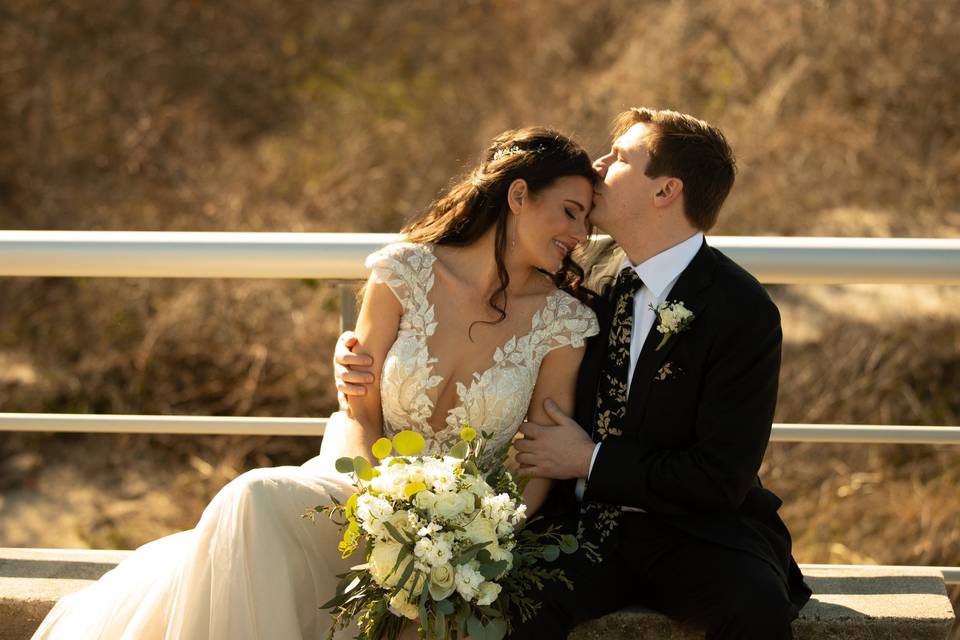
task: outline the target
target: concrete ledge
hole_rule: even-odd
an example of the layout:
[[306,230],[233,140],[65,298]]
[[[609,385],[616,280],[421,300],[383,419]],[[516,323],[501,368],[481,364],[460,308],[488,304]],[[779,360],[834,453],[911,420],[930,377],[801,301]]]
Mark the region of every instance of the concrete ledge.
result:
[[[840,640],[882,640],[906,638],[921,640],[946,640],[954,623],[954,613],[945,589],[942,574],[935,569],[884,567],[847,567],[840,568],[802,567],[807,583],[815,593],[793,625],[795,640],[835,639]],[[703,632],[693,628],[684,628],[658,613],[638,608],[621,611],[580,626],[570,636],[570,640],[702,640]]]
[[[832,639],[841,640],[881,640],[907,638],[922,640],[946,640],[954,622],[954,613],[946,593],[941,573],[935,569],[884,567],[848,567],[826,568],[820,566],[802,568],[814,595],[793,626],[796,640]],[[26,640],[59,598],[88,584],[102,575],[130,553],[126,551],[107,551],[0,548],[0,640]],[[571,633],[570,640],[697,640],[704,636],[697,629],[681,627],[661,614],[637,608],[631,608],[582,625]]]
[[0,640],[27,640],[59,598],[83,587],[96,580],[128,555],[130,551],[116,551],[0,548]]

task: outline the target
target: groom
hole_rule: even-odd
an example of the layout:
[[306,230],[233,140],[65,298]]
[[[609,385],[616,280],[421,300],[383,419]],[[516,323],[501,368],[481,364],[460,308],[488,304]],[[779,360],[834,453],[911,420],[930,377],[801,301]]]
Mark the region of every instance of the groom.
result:
[[[642,605],[704,628],[707,638],[790,639],[790,623],[811,594],[791,556],[791,537],[776,512],[782,501],[761,485],[757,475],[769,438],[776,401],[782,337],[778,310],[754,278],[703,240],[734,182],[734,156],[720,130],[690,116],[664,110],[632,109],[617,117],[612,150],[594,163],[604,181],[597,191],[590,220],[617,241],[592,247],[586,284],[599,293],[600,333],[588,343],[579,374],[575,417],[566,416],[547,400],[546,409],[556,425],[524,424],[517,457],[524,473],[557,480],[535,526],[556,525],[579,534],[584,552],[561,558],[562,567],[575,586],[574,592],[553,584],[539,596],[542,605],[536,618],[515,628],[512,639],[562,639],[575,624],[632,605]],[[337,358],[342,365],[355,363],[340,343]]]

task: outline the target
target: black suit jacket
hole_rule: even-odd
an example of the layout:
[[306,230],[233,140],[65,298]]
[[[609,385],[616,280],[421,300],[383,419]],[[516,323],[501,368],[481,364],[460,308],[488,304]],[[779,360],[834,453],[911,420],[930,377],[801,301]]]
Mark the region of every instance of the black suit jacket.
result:
[[[799,608],[811,595],[791,555],[791,536],[777,513],[782,500],[762,486],[757,475],[770,435],[777,396],[782,336],[778,309],[755,278],[705,242],[668,295],[668,301],[681,301],[695,316],[688,329],[670,338],[658,352],[661,334],[652,326],[641,352],[631,384],[627,410],[620,436],[607,438],[601,446],[586,486],[583,500],[642,508],[692,536],[757,555],[770,563],[786,582]],[[622,251],[611,242],[597,244],[586,282],[599,294],[596,307],[601,331],[588,344],[578,377],[576,419],[586,430],[592,430],[600,369],[605,358],[612,313],[612,285],[625,257]],[[578,509],[571,482],[559,483],[553,498],[560,496],[561,509]]]

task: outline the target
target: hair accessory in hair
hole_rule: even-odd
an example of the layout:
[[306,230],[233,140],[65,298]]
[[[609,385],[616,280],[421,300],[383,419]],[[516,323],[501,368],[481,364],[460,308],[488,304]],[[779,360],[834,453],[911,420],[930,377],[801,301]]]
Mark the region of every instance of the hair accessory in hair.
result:
[[524,149],[515,144],[509,147],[498,149],[494,154],[491,161],[497,161],[524,152],[538,154],[547,152],[547,147],[543,145],[539,145],[528,149]]

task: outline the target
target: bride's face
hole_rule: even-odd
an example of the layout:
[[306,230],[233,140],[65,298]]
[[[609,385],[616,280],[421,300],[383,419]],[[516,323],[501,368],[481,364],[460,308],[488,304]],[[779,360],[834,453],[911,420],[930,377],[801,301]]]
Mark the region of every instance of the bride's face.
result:
[[508,236],[508,247],[517,253],[517,257],[532,266],[554,274],[561,269],[563,260],[577,245],[586,241],[588,226],[587,217],[590,211],[593,194],[593,186],[587,178],[580,176],[563,176],[536,194],[531,194],[523,180],[516,180],[508,192],[510,209],[515,214],[514,237]]

